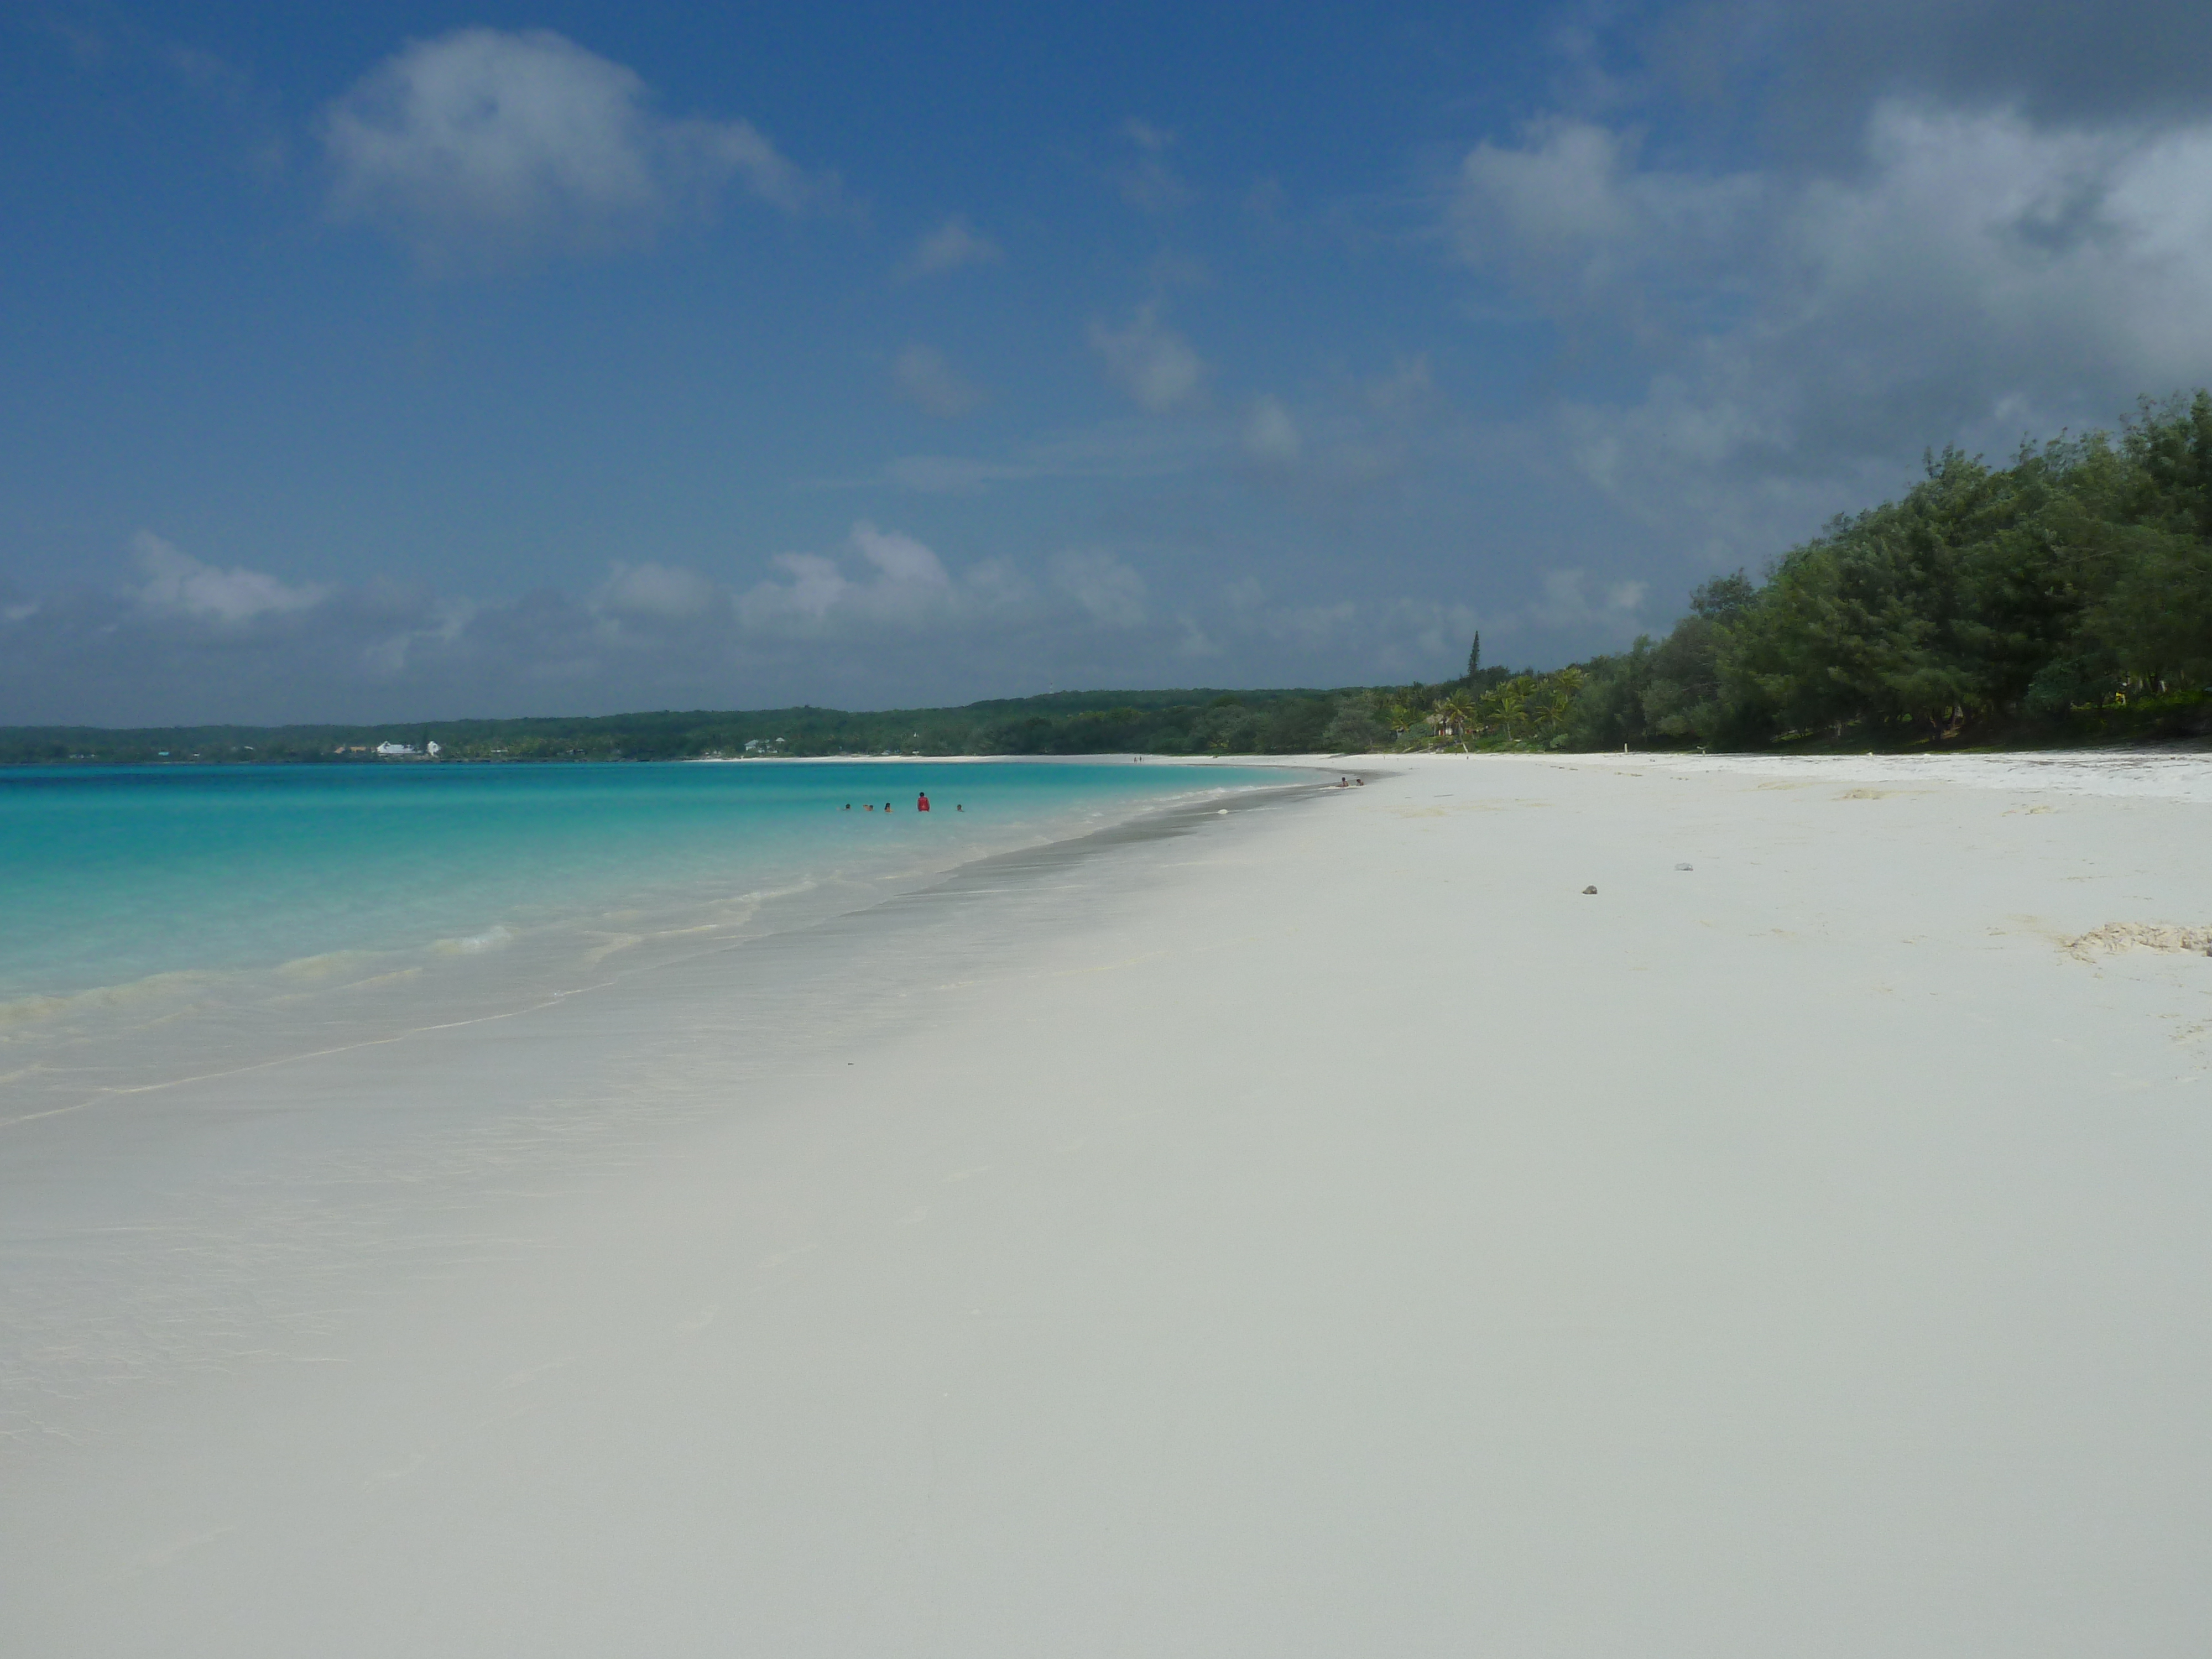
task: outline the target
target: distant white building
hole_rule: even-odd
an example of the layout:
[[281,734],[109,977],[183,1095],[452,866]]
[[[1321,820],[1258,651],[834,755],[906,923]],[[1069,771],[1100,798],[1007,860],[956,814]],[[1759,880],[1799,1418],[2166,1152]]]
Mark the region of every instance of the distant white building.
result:
[[435,740],[429,740],[426,745],[426,751],[428,756],[434,758],[441,755],[442,751],[441,747]]
[[413,746],[386,741],[377,745],[374,752],[380,757],[401,757],[412,755],[418,752]]

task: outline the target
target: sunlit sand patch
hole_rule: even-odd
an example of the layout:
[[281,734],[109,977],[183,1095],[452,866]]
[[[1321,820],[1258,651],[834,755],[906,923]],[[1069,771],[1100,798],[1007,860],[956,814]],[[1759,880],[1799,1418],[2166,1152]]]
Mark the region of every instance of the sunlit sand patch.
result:
[[145,1553],[140,1557],[138,1565],[149,1568],[165,1567],[179,1558],[192,1551],[215,1543],[228,1534],[238,1530],[235,1524],[217,1527],[208,1531],[189,1534]]
[[577,1355],[568,1354],[517,1370],[507,1376],[499,1386],[501,1390],[510,1390],[528,1385],[544,1374],[563,1369],[575,1363]]
[[2190,928],[2167,923],[2110,922],[2082,934],[2062,941],[2063,948],[2080,960],[2093,961],[2100,956],[2116,954],[2139,948],[2170,952],[2212,955],[2212,927]]
[[1522,798],[1510,799],[1488,799],[1458,802],[1449,806],[1390,807],[1385,810],[1401,818],[1441,817],[1456,814],[1507,811],[1525,808],[1548,806],[1552,803],[1536,799]]
[[412,1455],[404,1463],[372,1474],[362,1483],[363,1490],[372,1490],[378,1486],[408,1479],[427,1465],[427,1454],[418,1452]]

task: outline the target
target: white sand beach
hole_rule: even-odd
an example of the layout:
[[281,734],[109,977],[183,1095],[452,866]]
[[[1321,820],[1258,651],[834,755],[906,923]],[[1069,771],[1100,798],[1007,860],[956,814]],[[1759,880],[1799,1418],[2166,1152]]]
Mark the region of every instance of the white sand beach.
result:
[[2200,1656],[2212,1614],[2212,959],[2186,940],[2212,922],[2212,758],[2081,757],[1802,762],[1595,756],[1376,758],[1363,787],[1263,802],[1066,857],[1018,860],[797,938],[665,968],[540,1012],[202,1083],[0,1130],[8,1328],[0,1357],[0,1653],[28,1656]]

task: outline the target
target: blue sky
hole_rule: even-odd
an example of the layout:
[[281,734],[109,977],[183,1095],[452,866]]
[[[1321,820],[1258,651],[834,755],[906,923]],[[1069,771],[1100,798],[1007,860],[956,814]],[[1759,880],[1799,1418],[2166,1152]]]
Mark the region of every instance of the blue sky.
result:
[[1898,490],[1929,444],[2008,451],[2024,433],[2113,422],[2135,398],[2212,380],[2212,27],[2184,6],[1823,5],[1013,8],[1010,6],[174,8],[17,0],[0,28],[0,721],[392,719],[667,707],[930,703],[1075,686],[1341,684],[1454,674],[1478,625],[1490,659],[1549,665],[1666,626],[1697,580],[1770,557],[1839,510]]

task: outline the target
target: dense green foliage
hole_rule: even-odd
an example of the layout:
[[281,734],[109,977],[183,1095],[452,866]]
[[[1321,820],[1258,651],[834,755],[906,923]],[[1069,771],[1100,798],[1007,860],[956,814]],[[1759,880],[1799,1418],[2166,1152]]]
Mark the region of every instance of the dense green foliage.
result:
[[2009,467],[1993,468],[1951,447],[1929,459],[1925,478],[1900,500],[1834,520],[1822,535],[1783,555],[1758,586],[1740,574],[1706,584],[1669,635],[1586,665],[1588,682],[1564,735],[1576,747],[1702,745],[1743,748],[1787,741],[1872,742],[2198,732],[2212,667],[2212,394],[2142,407],[2121,431],[2024,447]]
[[2087,740],[2212,733],[2212,393],[2142,406],[2121,430],[2027,446],[2003,469],[1947,447],[1903,499],[1833,520],[1821,535],[1782,555],[1758,583],[1740,572],[1704,584],[1667,637],[1547,673],[1483,666],[1478,635],[1463,678],[1442,685],[1341,690],[1061,693],[946,708],[853,713],[823,708],[439,722],[406,726],[0,730],[0,762],[374,761],[379,742],[441,745],[446,758],[475,761],[655,759],[773,755],[1278,754],[1426,749],[1540,750]]

